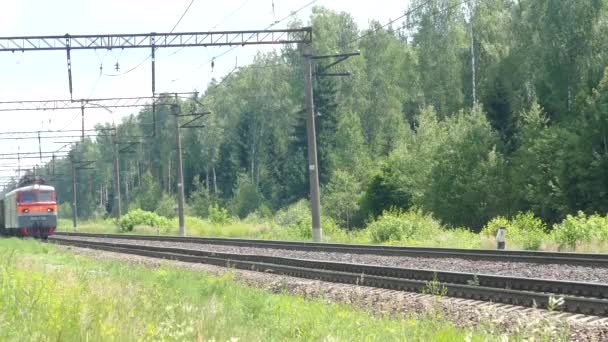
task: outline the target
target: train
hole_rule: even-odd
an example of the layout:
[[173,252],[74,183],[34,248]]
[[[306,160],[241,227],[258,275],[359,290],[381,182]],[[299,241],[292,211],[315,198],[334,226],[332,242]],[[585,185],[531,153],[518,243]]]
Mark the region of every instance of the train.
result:
[[43,179],[26,179],[19,183],[17,187],[6,193],[0,195],[0,235],[8,236],[31,237],[45,239],[54,234],[57,226],[57,205],[56,192],[54,187],[46,184]]

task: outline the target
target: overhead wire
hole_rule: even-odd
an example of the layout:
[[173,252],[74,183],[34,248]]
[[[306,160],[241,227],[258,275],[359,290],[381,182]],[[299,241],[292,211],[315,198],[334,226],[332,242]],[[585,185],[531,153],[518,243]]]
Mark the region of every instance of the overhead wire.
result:
[[[240,11],[246,4],[250,2],[250,0],[245,0],[240,6],[227,15],[207,31],[211,31],[215,29],[220,25],[222,24],[228,19]],[[178,53],[187,47],[184,46],[173,52],[168,55],[167,56],[167,57],[172,56]]]
[[[216,61],[223,56],[236,49],[239,46],[237,45],[231,47],[227,50],[219,54],[214,56],[209,60],[205,63],[201,63],[200,65],[193,69],[189,71],[182,74],[176,78],[170,81],[173,82],[178,81],[187,75],[191,75],[192,73],[197,71],[206,65],[208,65]],[[276,20],[263,30],[267,30],[280,23],[296,15],[303,10],[309,7],[319,0],[312,0],[296,10],[291,12],[290,14],[278,20]],[[253,33],[249,38],[248,38],[243,42],[247,42],[255,36]]]
[[[104,74],[104,76],[114,77],[121,76],[128,74],[133,71],[137,69],[152,57],[152,56],[151,52],[148,56],[139,63],[125,72],[113,74]],[[171,34],[175,30],[181,21],[187,13],[194,2],[196,0],[191,0],[190,4],[187,7],[179,19],[173,27],[170,32]]]
[[196,0],[191,0],[191,1],[185,10],[182,15],[177,22],[173,27],[170,32],[170,33],[174,33],[173,32],[179,24],[186,14],[194,2]]
[[[380,30],[401,20],[408,17],[413,14],[417,11],[430,4],[431,0],[424,2],[413,8],[408,10],[398,17],[394,19],[390,20],[386,23],[378,27],[369,30],[363,34],[352,40],[346,44],[351,44],[358,41],[379,31]],[[462,5],[469,0],[463,0],[463,1],[439,10],[430,14],[434,16],[450,10]],[[413,23],[418,24],[419,23]]]
[[[431,0],[426,2],[422,3],[415,7],[404,12],[404,14],[394,19],[390,20],[386,23],[380,26],[370,30],[347,43],[347,44],[351,44],[377,32],[382,29],[404,18],[408,17],[425,6],[431,3]],[[464,0],[460,2],[431,13],[431,16],[435,16],[438,15],[462,5],[469,0]],[[270,68],[279,66],[283,65],[287,65],[290,63],[284,62],[282,63],[277,63],[261,65],[250,65],[246,68],[260,69],[265,68]],[[214,88],[221,86],[234,72],[243,68],[241,67],[235,68],[230,71],[218,84],[214,85]],[[231,49],[219,55],[220,57],[233,49]],[[280,20],[286,20],[284,18]],[[417,22],[412,24],[418,24]],[[216,55],[216,60],[218,57]]]

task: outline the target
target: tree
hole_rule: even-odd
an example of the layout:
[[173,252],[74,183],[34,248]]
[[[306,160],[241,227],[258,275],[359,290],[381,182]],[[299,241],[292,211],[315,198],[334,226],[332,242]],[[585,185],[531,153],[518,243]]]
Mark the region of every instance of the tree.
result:
[[264,199],[256,187],[248,176],[244,174],[240,174],[237,180],[233,193],[233,197],[230,202],[229,206],[233,214],[243,218],[257,209],[264,203]]
[[516,205],[519,210],[525,211],[531,209],[538,216],[550,222],[556,222],[565,211],[567,205],[560,184],[560,172],[563,162],[560,158],[564,157],[563,151],[564,146],[563,142],[569,132],[559,127],[549,127],[549,120],[538,103],[534,103],[529,110],[521,113],[518,123],[518,133],[517,138],[518,146],[512,158],[512,176],[514,197],[520,202]]
[[333,218],[348,229],[351,227],[353,215],[359,210],[360,185],[352,174],[346,171],[336,170],[333,174],[323,193],[323,207],[329,216]]
[[453,117],[446,120],[445,125],[449,127],[444,143],[438,147],[434,156],[435,161],[430,172],[428,189],[423,196],[423,208],[432,212],[439,218],[454,225],[471,227],[479,230],[488,219],[495,216],[504,210],[503,195],[505,182],[502,173],[504,166],[503,158],[498,150],[499,142],[497,135],[492,129],[485,115],[479,106],[475,106],[470,112],[462,111]]
[[458,0],[417,0],[412,3],[412,8],[417,8],[412,17],[416,31],[413,38],[414,44],[418,52],[418,68],[426,105],[432,105],[442,118],[457,112],[464,105],[464,68],[465,64],[464,59],[466,55],[462,52],[468,50],[467,30],[464,26],[464,14]]
[[143,177],[141,186],[137,188],[136,197],[136,202],[138,203],[138,207],[143,210],[152,212],[157,209],[162,196],[162,191],[158,183],[154,179],[150,173],[146,173]]
[[384,210],[393,208],[402,209],[410,208],[412,195],[401,187],[399,183],[395,181],[397,176],[396,170],[390,168],[390,165],[385,164],[381,169],[372,176],[366,188],[364,196],[362,198],[361,209],[364,215],[368,215],[375,219],[377,217],[381,215]]

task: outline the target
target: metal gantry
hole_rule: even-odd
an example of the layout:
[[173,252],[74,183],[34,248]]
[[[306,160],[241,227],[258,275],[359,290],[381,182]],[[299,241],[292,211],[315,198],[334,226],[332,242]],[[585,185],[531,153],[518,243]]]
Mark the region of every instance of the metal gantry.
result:
[[[313,240],[321,242],[320,203],[316,142],[314,120],[313,77],[330,76],[347,76],[349,73],[327,73],[329,68],[358,53],[337,55],[314,56],[312,52],[312,27],[291,29],[202,32],[123,34],[82,35],[10,37],[0,37],[0,52],[62,50],[66,52],[70,96],[70,100],[58,100],[29,102],[29,106],[21,101],[9,103],[0,101],[0,110],[28,110],[33,107],[37,110],[81,109],[83,122],[82,135],[84,141],[84,112],[85,104],[90,106],[94,104],[102,108],[110,107],[99,104],[100,100],[73,100],[72,60],[70,51],[75,50],[146,48],[151,49],[151,84],[152,94],[156,94],[155,79],[155,49],[162,48],[253,45],[286,44],[297,44],[303,47],[305,63],[305,86],[309,160],[308,167],[310,176]],[[178,160],[181,165],[180,127],[189,128],[202,126],[197,121],[208,113],[192,113],[193,119],[182,126],[179,121],[180,114],[179,107],[173,105],[172,110],[176,120]],[[178,207],[183,207],[183,172],[180,164],[178,168]],[[313,72],[312,59],[336,58],[335,62]],[[183,209],[179,209],[181,235],[185,235]],[[126,101],[136,101],[130,105],[124,104],[120,107],[141,106],[137,101],[142,98],[122,98]],[[156,100],[152,103],[154,119],[155,117]],[[11,105],[20,107],[16,109],[5,109]],[[157,130],[155,126],[153,136]]]
[[263,30],[225,31],[165,33],[115,34],[82,35],[28,36],[0,37],[0,52],[66,50],[101,49],[152,48],[198,47],[219,46],[275,44],[303,43],[312,41],[312,28],[307,28]]
[[197,92],[179,92],[169,94],[156,94],[152,96],[126,97],[97,98],[83,99],[59,99],[37,100],[24,100],[0,101],[0,111],[41,111],[70,110],[86,108],[117,108],[142,107],[156,105],[170,105],[169,103],[157,102],[161,99],[172,97],[176,94],[183,99],[187,95],[193,95]]
[[40,36],[26,36],[0,37],[0,52],[31,51],[45,51],[62,50],[66,52],[70,99],[73,94],[72,61],[71,50],[119,49],[146,48],[151,49],[151,83],[152,93],[156,93],[155,80],[155,49],[162,48],[203,47],[216,46],[279,45],[298,43],[312,43],[312,27],[303,28],[266,30],[225,31],[200,32],[166,33],[114,34],[86,35]]

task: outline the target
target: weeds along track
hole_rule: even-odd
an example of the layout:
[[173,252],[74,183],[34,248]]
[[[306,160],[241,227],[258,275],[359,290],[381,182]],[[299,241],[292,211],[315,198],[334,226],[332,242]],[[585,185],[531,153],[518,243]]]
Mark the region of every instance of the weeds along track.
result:
[[60,236],[106,238],[174,242],[226,245],[232,246],[311,251],[359,254],[368,254],[388,256],[441,257],[480,260],[519,261],[524,262],[579,265],[594,265],[608,267],[608,254],[527,251],[503,250],[442,248],[424,247],[383,246],[377,245],[351,244],[319,243],[286,241],[222,238],[183,237],[121,234],[98,234],[61,232],[55,235]]
[[[52,237],[49,242],[59,244],[187,262],[212,264],[218,266],[249,270],[340,283],[362,285],[370,287],[421,293],[428,293],[452,297],[539,308],[551,308],[560,297],[563,301],[558,310],[570,313],[608,317],[608,285],[595,283],[573,282],[530,278],[497,276],[492,275],[389,267],[374,265],[347,263],[238,253],[226,253],[162,246],[153,246],[142,244],[133,235],[123,242],[111,241],[99,241],[104,238],[98,234],[95,241],[77,238],[73,235],[69,238],[64,238],[60,235]],[[111,235],[107,238],[123,238],[123,235]]]

